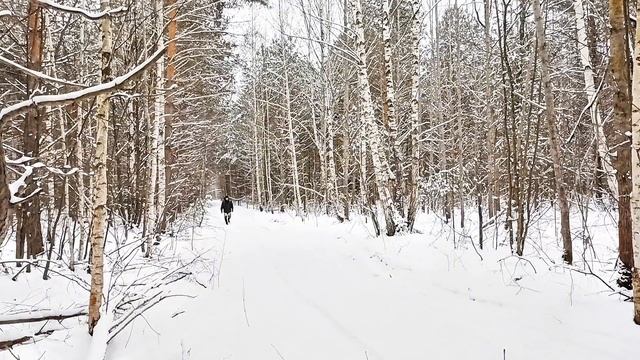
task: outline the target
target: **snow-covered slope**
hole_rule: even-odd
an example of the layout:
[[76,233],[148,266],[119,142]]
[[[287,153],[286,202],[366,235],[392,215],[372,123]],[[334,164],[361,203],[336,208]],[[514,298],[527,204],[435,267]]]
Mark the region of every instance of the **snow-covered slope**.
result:
[[[640,329],[631,322],[632,305],[594,276],[581,274],[592,269],[607,282],[613,282],[610,261],[615,258],[615,235],[610,218],[593,212],[588,220],[596,254],[570,268],[562,266],[551,215],[543,213],[533,229],[526,259],[511,256],[507,245],[493,249],[492,231],[487,231],[487,249],[476,252],[469,241],[476,226],[468,213],[467,228],[455,233],[432,214],[422,214],[417,227],[422,233],[391,238],[374,237],[362,217],[342,224],[328,217],[310,217],[303,221],[286,213],[271,214],[237,206],[230,225],[225,227],[218,203],[211,203],[202,228],[181,232],[176,242],[163,242],[164,249],[187,262],[197,257],[202,260],[192,264],[193,280],[171,283],[170,294],[195,296],[170,298],[153,307],[110,343],[107,360],[151,359],[233,360],[292,359],[318,360],[385,359],[389,360],[434,359],[640,359]],[[46,326],[67,327],[31,345],[14,347],[13,353],[24,359],[85,359],[89,341],[83,319],[77,318]],[[4,304],[41,299],[44,293],[52,309],[85,302],[84,294],[58,278],[43,283],[36,275],[22,274],[18,284],[0,276],[0,302]],[[3,327],[0,336],[6,337],[20,329]],[[15,358],[7,352],[0,352],[0,360]]]
[[[506,249],[483,251],[484,262],[464,242],[454,251],[451,234],[430,216],[423,216],[420,226],[424,234],[389,239],[372,237],[359,220],[342,224],[326,217],[312,218],[304,222],[287,214],[270,214],[238,208],[230,226],[225,227],[214,206],[205,226],[195,235],[200,247],[213,247],[215,274],[202,274],[202,281],[212,280],[213,287],[198,289],[197,298],[191,301],[167,302],[155,309],[147,321],[138,321],[130,337],[119,338],[109,359],[304,359],[392,359],[635,359],[640,358],[640,329],[631,322],[632,305],[609,293],[598,279],[540,260],[532,259],[532,263],[514,258],[499,259]],[[170,319],[166,314],[181,314]]]

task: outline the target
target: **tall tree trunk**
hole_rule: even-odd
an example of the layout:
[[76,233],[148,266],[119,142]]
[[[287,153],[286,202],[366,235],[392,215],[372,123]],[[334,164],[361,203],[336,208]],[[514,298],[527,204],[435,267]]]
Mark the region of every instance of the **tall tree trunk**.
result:
[[338,220],[341,222],[347,217],[344,213],[340,201],[340,196],[338,190],[338,186],[335,156],[335,147],[334,143],[335,137],[334,120],[333,101],[330,88],[330,71],[327,65],[329,57],[327,53],[325,44],[331,42],[331,24],[329,20],[331,17],[331,6],[329,1],[325,0],[326,4],[321,2],[319,11],[320,15],[319,23],[320,33],[320,59],[322,70],[323,83],[322,87],[324,123],[326,127],[327,179],[328,188],[327,195],[333,211]]
[[420,176],[419,169],[420,165],[419,160],[419,147],[418,140],[420,121],[419,95],[420,83],[420,47],[419,49],[421,19],[420,14],[420,0],[413,0],[411,4],[414,18],[413,19],[411,29],[411,112],[410,117],[411,121],[410,140],[411,161],[409,175],[409,195],[407,211],[407,229],[412,232],[414,226],[418,202]]
[[492,218],[496,215],[500,207],[500,199],[498,177],[499,179],[498,168],[496,158],[496,143],[497,131],[492,103],[493,97],[493,81],[492,77],[493,71],[493,67],[491,63],[492,48],[491,27],[491,0],[484,0],[484,18],[485,22],[484,35],[485,58],[484,63],[485,91],[485,107],[487,128],[488,176],[488,183],[487,190],[489,217]]
[[[461,86],[459,78],[461,72],[459,69],[455,71],[454,77],[455,81],[454,85],[456,96],[456,106],[458,150],[458,187],[457,185],[460,208],[460,227],[464,229],[465,223],[465,203],[463,185],[464,187],[464,142],[463,138],[464,130],[464,122],[462,104],[462,99]],[[455,63],[461,64],[462,60],[460,45],[460,39],[456,43],[456,53],[455,57],[458,61]],[[459,16],[456,16],[456,25],[459,26]],[[456,9],[459,10],[457,6],[457,0],[456,3]]]
[[602,168],[612,195],[617,196],[617,184],[615,176],[615,172],[611,164],[611,160],[608,150],[604,130],[604,126],[598,102],[590,51],[587,38],[583,0],[574,0],[573,3],[577,32],[577,42],[581,63],[584,69],[585,92],[588,100],[590,115],[596,141],[596,145],[597,151],[602,163]]
[[[84,178],[85,173],[84,168],[84,150],[82,138],[82,134],[84,129],[84,115],[82,101],[78,101],[76,113],[76,129],[75,148],[76,166],[79,170],[76,175],[78,197],[77,220],[79,230],[77,259],[80,261],[84,259],[84,244],[86,233],[86,226],[85,222],[86,214],[86,208]],[[86,64],[84,51],[79,51],[79,71],[82,84],[84,81],[85,68]],[[85,44],[85,21],[80,21],[79,40],[80,44]],[[86,0],[80,0],[79,6],[86,9]]]
[[[157,143],[156,151],[157,163],[157,187],[156,220],[155,228],[157,237],[159,241],[159,234],[164,228],[163,226],[165,217],[166,197],[166,186],[165,137],[165,91],[166,91],[164,74],[165,66],[164,56],[161,56],[156,63],[156,93],[154,117],[154,133]],[[164,47],[164,11],[163,0],[155,0],[156,24],[156,30],[158,38],[157,44],[158,48]]]
[[291,159],[291,167],[294,195],[296,206],[296,214],[301,215],[302,204],[300,192],[297,158],[293,125],[293,116],[291,110],[291,96],[290,91],[288,70],[287,68],[288,64],[285,63],[284,73],[286,103],[287,128],[288,132],[289,148]]
[[[168,15],[169,21],[167,29],[167,58],[166,81],[166,87],[168,92],[166,98],[164,122],[164,136],[165,184],[166,188],[165,192],[171,194],[172,174],[172,166],[176,160],[175,150],[172,143],[173,125],[173,119],[177,111],[174,102],[176,94],[175,86],[176,66],[175,59],[177,52],[177,38],[178,28],[177,15],[178,6],[175,0],[166,0],[165,6],[168,10]],[[166,202],[163,219],[162,228],[164,230],[168,221],[172,220],[174,213],[171,196],[170,194],[165,200]]]
[[[28,200],[18,205],[19,228],[17,235],[17,257],[22,257],[22,244],[27,243],[27,257],[31,258],[44,251],[40,215],[40,199],[38,195],[29,196],[38,190],[38,185],[33,176],[29,176],[25,182],[23,197],[30,196]],[[27,63],[29,68],[37,71],[41,69],[43,50],[43,11],[37,0],[30,0],[28,8],[28,32],[27,36],[28,56]],[[42,121],[40,111],[36,109],[26,113],[23,125],[23,139],[24,155],[35,159],[39,157],[40,130]],[[28,76],[27,81],[27,97],[31,96],[38,88],[40,83],[36,77]]]
[[361,0],[352,0],[352,4],[354,13],[354,25],[357,38],[358,68],[358,85],[361,104],[361,117],[367,129],[369,139],[368,144],[371,152],[374,174],[378,195],[383,207],[385,219],[387,236],[394,236],[396,229],[395,218],[393,208],[393,202],[389,193],[388,182],[388,177],[384,170],[387,168],[386,162],[380,151],[380,136],[378,126],[376,123],[371,92],[369,86],[367,63],[367,58]]
[[401,160],[400,139],[398,136],[398,117],[396,113],[396,92],[393,74],[393,60],[391,34],[391,0],[382,0],[382,29],[384,74],[385,86],[385,103],[387,119],[388,122],[391,159],[391,172],[395,178],[390,182],[394,205],[397,210],[402,211],[401,190],[403,178]]
[[619,284],[627,288],[631,288],[631,278],[630,273],[634,263],[633,258],[630,201],[629,195],[632,190],[630,175],[631,167],[631,151],[627,134],[631,131],[631,97],[629,60],[627,56],[628,36],[626,25],[626,8],[627,2],[623,0],[609,0],[609,15],[611,32],[610,41],[610,58],[611,73],[615,91],[614,98],[613,124],[608,129],[609,148],[616,149],[613,164],[616,171],[616,176],[618,187],[618,221],[619,255],[621,262]]
[[545,113],[549,136],[551,158],[552,158],[557,200],[560,209],[561,223],[561,232],[564,250],[563,258],[566,263],[572,264],[573,257],[569,218],[569,208],[563,176],[562,163],[562,154],[556,128],[556,121],[555,108],[552,83],[550,78],[549,59],[544,32],[544,21],[540,4],[540,0],[533,0],[533,7],[536,26],[537,45],[541,63],[541,78],[544,91],[544,95],[546,108]]
[[3,136],[2,124],[0,124],[0,244],[3,241],[11,225],[9,221],[10,218],[9,213],[11,193],[8,186],[7,171],[4,149],[2,145],[2,134]]
[[[634,322],[640,326],[640,231],[640,134],[640,57],[636,57],[634,63],[632,94],[632,98],[634,103],[632,107],[632,148],[636,151],[632,151],[632,166],[633,184],[631,196],[631,205],[633,232],[633,252],[635,265],[632,270],[632,280],[634,304]],[[640,26],[636,26],[636,52],[640,50]],[[637,2],[637,13],[640,13],[640,2]]]
[[[107,217],[106,206],[108,189],[107,176],[108,128],[110,109],[109,99],[110,93],[99,94],[96,100],[97,107],[96,120],[97,127],[94,166],[95,185],[93,197],[93,219],[91,233],[92,262],[91,273],[91,285],[89,305],[89,334],[93,335],[94,330],[100,318],[100,310],[102,302],[103,282],[103,250],[105,239],[105,230]],[[112,79],[111,69],[112,41],[111,19],[108,15],[100,20],[102,40],[101,51],[101,78],[103,84]],[[107,11],[110,7],[110,0],[101,0],[100,4],[101,11]]]
[[258,103],[256,91],[255,77],[252,83],[253,97],[253,138],[254,161],[255,173],[255,184],[257,199],[256,203],[261,207],[263,206],[262,186],[261,175],[261,167],[259,147],[258,126]]
[[[60,217],[62,224],[58,260],[61,260],[63,255],[63,243],[68,234],[70,201],[69,196],[69,180],[68,176],[62,176],[62,201],[58,210],[61,214]],[[61,167],[67,172],[69,168],[67,148],[67,142],[65,118],[60,105],[55,108],[47,107],[47,113],[57,118],[60,135],[59,139],[61,156],[63,162]],[[45,73],[50,76],[57,78],[57,74],[55,56],[55,51],[52,38],[52,28],[50,19],[52,15],[45,15],[46,51],[46,59],[47,67]],[[73,237],[69,236],[70,253],[69,260],[69,268],[74,271],[74,259],[75,241]],[[51,140],[54,125],[48,120],[50,128],[47,137]],[[53,179],[51,179],[51,192],[53,196]],[[52,235],[51,243],[55,242],[55,234]],[[49,203],[53,202],[54,197],[52,197]]]

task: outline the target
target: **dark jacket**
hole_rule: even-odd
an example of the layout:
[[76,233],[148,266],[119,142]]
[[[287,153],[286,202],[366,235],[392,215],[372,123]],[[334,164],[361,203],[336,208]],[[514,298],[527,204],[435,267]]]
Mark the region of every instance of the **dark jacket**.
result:
[[233,210],[233,203],[231,200],[227,199],[226,199],[222,201],[221,206],[221,211],[223,211],[225,213],[231,213]]

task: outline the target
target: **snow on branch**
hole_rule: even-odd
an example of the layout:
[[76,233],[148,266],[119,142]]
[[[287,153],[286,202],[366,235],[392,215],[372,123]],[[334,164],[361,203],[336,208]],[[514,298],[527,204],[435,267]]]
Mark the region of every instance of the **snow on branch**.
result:
[[25,201],[41,192],[41,188],[36,189],[30,194],[25,197],[18,196],[18,194],[22,188],[26,187],[26,180],[33,175],[35,169],[41,168],[45,168],[52,173],[61,176],[69,176],[73,175],[79,171],[78,167],[69,168],[65,171],[54,167],[47,166],[41,162],[36,162],[30,165],[26,164],[35,158],[24,156],[24,154],[21,158],[14,160],[5,157],[5,163],[9,165],[19,166],[24,168],[24,172],[20,176],[20,177],[8,185],[10,192],[10,203],[15,205]]
[[30,198],[38,194],[42,189],[40,188],[35,189],[33,192],[25,197],[21,197],[17,195],[22,187],[26,187],[26,180],[33,174],[34,166],[25,166],[25,172],[15,181],[9,184],[8,184],[11,196],[10,203],[14,205],[25,201]]
[[120,7],[113,9],[103,11],[99,12],[89,11],[81,8],[69,6],[57,3],[51,0],[37,0],[42,6],[61,11],[69,13],[78,14],[92,20],[98,20],[106,16],[111,16],[119,14],[127,11],[128,9],[125,7]]
[[4,57],[0,55],[0,62],[12,67],[16,68],[22,72],[35,77],[50,81],[56,83],[73,86],[77,87],[86,88],[86,86],[72,82],[62,79],[55,78],[34,70],[27,68]]
[[38,322],[48,320],[62,320],[68,318],[86,315],[87,313],[86,309],[82,308],[73,309],[58,311],[40,311],[24,313],[12,315],[6,315],[0,316],[0,325],[6,325],[33,322]]
[[14,14],[11,11],[7,10],[0,10],[0,17],[8,16],[12,16]]
[[32,108],[49,105],[59,105],[69,103],[89,97],[92,97],[121,87],[129,80],[139,74],[158,59],[165,53],[167,48],[163,47],[157,51],[150,57],[127,73],[108,82],[89,87],[84,89],[56,95],[38,95],[24,101],[15,104],[5,108],[0,111],[0,125],[5,121],[25,112]]

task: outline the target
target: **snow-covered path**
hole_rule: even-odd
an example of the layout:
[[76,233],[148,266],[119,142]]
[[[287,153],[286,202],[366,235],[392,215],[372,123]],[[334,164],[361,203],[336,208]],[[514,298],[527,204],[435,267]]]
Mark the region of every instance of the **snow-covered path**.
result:
[[474,252],[447,252],[451,246],[425,235],[392,239],[372,238],[360,223],[337,224],[325,217],[304,222],[284,214],[268,214],[237,207],[230,226],[225,226],[214,206],[195,241],[202,248],[211,247],[214,275],[202,274],[201,281],[211,280],[207,289],[199,287],[196,299],[168,301],[155,309],[132,329],[136,334],[119,338],[109,359],[276,360],[317,360],[504,359],[640,359],[640,331],[629,322],[630,306],[596,291],[602,288],[588,279],[570,279],[571,275],[546,270],[516,284],[491,260],[479,261]]

